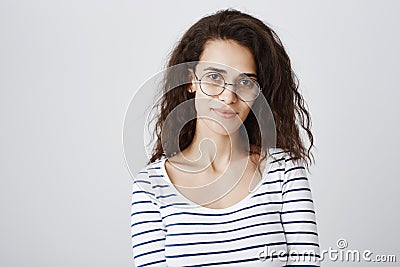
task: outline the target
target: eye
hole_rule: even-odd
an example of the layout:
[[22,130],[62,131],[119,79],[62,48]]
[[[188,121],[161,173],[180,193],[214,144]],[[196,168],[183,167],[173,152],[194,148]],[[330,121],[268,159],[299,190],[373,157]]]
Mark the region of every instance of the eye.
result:
[[222,80],[222,76],[220,74],[216,73],[208,73],[210,74],[206,74],[206,78],[211,81],[220,81]]
[[238,81],[237,85],[242,88],[252,88],[254,85],[255,84],[253,80],[249,79],[242,79]]

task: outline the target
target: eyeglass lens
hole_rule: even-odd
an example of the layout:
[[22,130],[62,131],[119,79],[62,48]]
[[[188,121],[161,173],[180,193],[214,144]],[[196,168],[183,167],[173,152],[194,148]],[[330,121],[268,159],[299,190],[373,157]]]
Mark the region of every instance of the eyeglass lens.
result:
[[[200,80],[200,85],[205,94],[212,96],[220,95],[225,89],[227,84],[226,84],[225,80],[221,74],[213,72],[214,73],[208,73],[204,74]],[[255,81],[251,79],[246,77],[247,78],[242,78],[233,84],[233,90],[239,97],[245,101],[251,101],[255,99],[258,95],[260,90],[259,85]]]

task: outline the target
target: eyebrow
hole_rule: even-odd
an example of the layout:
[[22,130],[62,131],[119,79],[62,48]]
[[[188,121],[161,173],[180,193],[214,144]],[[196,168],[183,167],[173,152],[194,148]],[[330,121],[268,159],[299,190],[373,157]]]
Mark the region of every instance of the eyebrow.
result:
[[[227,71],[223,69],[219,69],[214,67],[208,67],[203,70],[204,71],[213,71],[221,73],[227,74]],[[254,78],[257,78],[257,75],[254,73],[242,73],[238,76],[246,76]]]

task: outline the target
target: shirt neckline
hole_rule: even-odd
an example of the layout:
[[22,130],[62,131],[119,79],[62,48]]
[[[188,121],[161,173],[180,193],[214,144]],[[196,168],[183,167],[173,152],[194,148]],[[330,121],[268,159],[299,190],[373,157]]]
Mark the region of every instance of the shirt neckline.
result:
[[196,203],[189,199],[180,192],[171,181],[171,180],[166,170],[165,165],[167,158],[166,156],[162,157],[159,163],[164,178],[173,189],[177,195],[190,205],[183,208],[194,208],[199,210],[203,210],[209,212],[217,213],[229,211],[237,209],[245,203],[256,193],[267,178],[272,166],[271,161],[277,159],[272,154],[276,148],[269,148],[267,160],[263,171],[262,172],[262,176],[260,180],[253,190],[242,199],[230,206],[223,208],[211,208],[205,207]]

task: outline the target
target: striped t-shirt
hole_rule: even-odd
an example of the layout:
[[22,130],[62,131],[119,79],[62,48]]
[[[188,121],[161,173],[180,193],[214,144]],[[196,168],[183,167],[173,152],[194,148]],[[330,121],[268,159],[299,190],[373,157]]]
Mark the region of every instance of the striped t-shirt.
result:
[[270,148],[270,153],[261,180],[256,188],[246,197],[232,206],[221,209],[208,208],[198,205],[184,197],[171,182],[165,170],[165,157],[148,165],[135,176],[133,184],[131,226],[134,262],[136,266],[274,266],[300,265],[305,266],[319,266],[319,245],[314,207],[306,170],[301,160],[294,161],[281,148]]

